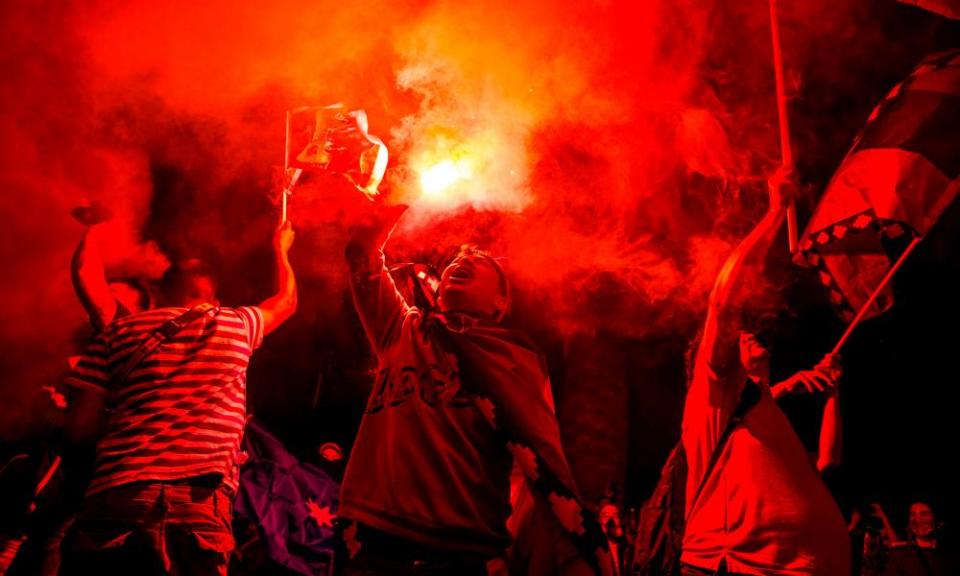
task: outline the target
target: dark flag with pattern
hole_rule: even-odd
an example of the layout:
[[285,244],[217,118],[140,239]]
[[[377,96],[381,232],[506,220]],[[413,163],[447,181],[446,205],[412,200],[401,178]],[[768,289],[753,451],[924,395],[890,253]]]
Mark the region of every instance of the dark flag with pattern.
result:
[[[447,331],[463,363],[464,385],[470,389],[477,407],[494,429],[502,433],[515,464],[523,471],[529,487],[538,494],[543,505],[549,507],[559,526],[594,573],[603,576],[611,575],[612,565],[607,540],[596,516],[581,500],[561,445],[557,421],[544,389],[549,386],[545,361],[533,344],[520,334],[497,325],[479,322],[467,329]],[[436,314],[432,320],[444,323],[443,316]]]
[[912,5],[936,14],[955,20],[960,20],[960,0],[897,0],[902,3]]
[[[841,317],[848,323],[867,301],[910,241],[927,233],[960,190],[960,62],[960,49],[929,55],[876,107],[825,191],[801,241],[798,262],[816,269]],[[867,312],[866,318],[882,313],[892,305],[892,291],[888,286]]]
[[280,441],[253,419],[247,425],[242,446],[248,458],[242,469],[239,492],[233,506],[237,516],[248,519],[259,528],[259,535],[273,561],[295,572],[308,575],[329,573],[332,561],[334,539],[332,522],[335,517],[340,486],[323,471],[314,465],[300,462],[286,450]]

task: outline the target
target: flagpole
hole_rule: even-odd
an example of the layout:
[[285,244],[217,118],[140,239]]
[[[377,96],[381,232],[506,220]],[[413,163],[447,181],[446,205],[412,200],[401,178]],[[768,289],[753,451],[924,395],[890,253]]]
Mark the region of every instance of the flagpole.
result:
[[[776,87],[780,133],[780,141],[782,164],[786,169],[792,169],[794,165],[793,161],[783,66],[783,62],[777,11],[777,0],[769,0],[770,20]],[[791,253],[796,253],[798,249],[798,236],[795,199],[791,201],[787,208],[787,220],[789,249]]]
[[912,241],[897,261],[891,268],[852,321],[841,338],[832,351],[830,355],[836,355],[845,344],[854,330],[861,321],[873,304],[912,251],[914,250],[921,240],[921,237],[917,236]]
[[282,208],[281,225],[287,221],[287,204],[288,196],[291,190],[292,184],[288,183],[289,178],[290,152],[291,130],[291,124],[292,112],[288,110],[286,113],[285,126],[285,140],[284,163],[282,202]]

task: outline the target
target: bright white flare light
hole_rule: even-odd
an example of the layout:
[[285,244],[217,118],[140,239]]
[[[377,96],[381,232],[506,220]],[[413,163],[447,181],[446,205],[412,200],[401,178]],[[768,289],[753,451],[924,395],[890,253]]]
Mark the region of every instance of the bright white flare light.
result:
[[454,162],[449,160],[445,160],[431,167],[422,173],[420,177],[421,187],[425,194],[433,196],[438,195],[443,191],[455,183],[470,176],[470,172],[469,167],[462,162]]

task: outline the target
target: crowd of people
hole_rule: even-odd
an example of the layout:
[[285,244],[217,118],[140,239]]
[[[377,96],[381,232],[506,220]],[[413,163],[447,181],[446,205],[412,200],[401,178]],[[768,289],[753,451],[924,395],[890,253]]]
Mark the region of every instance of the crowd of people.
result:
[[[345,252],[354,304],[378,366],[357,436],[349,455],[327,443],[319,451],[340,483],[333,562],[325,566],[345,575],[402,574],[807,574],[812,575],[953,574],[959,565],[940,545],[936,518],[926,502],[911,505],[908,538],[900,540],[879,505],[846,518],[820,476],[841,461],[839,384],[843,370],[835,355],[778,383],[770,381],[770,304],[758,295],[767,256],[797,188],[792,174],[781,170],[769,182],[769,211],[726,260],[710,293],[705,324],[692,349],[681,436],[657,493],[673,489],[674,516],[652,529],[641,519],[658,505],[622,516],[616,495],[591,505],[580,497],[563,449],[544,358],[529,339],[503,322],[511,306],[510,280],[496,257],[466,245],[442,272],[432,308],[399,288],[382,251],[404,208],[373,204],[368,219],[355,225]],[[246,458],[240,446],[246,423],[246,369],[262,341],[297,311],[297,285],[288,255],[295,237],[289,220],[274,235],[275,294],[254,306],[221,307],[211,267],[196,259],[174,262],[154,290],[126,278],[109,281],[91,238],[107,215],[94,205],[77,214],[89,228],[73,258],[73,282],[95,333],[62,386],[65,444],[94,452],[77,508],[48,522],[55,527],[34,534],[43,544],[36,569],[47,574],[227,574],[234,548],[233,508]],[[811,458],[776,401],[803,393],[826,396],[818,452]],[[676,538],[676,546],[653,554],[665,539]],[[8,566],[17,549],[8,545]]]
[[[98,246],[108,241],[109,211],[96,202],[73,211],[86,230],[72,259],[71,278],[93,332],[62,384],[49,390],[58,411],[55,440],[31,453],[12,455],[0,471],[11,504],[4,502],[0,574],[217,574],[460,575],[865,576],[958,574],[960,566],[929,501],[913,501],[902,540],[879,504],[850,506],[831,480],[843,460],[841,394],[843,363],[837,352],[779,382],[771,377],[772,332],[786,329],[777,312],[785,295],[764,270],[799,192],[798,177],[788,163],[769,178],[767,211],[725,259],[708,297],[703,325],[690,347],[679,441],[668,457],[656,487],[642,508],[623,515],[616,491],[597,503],[583,499],[564,448],[546,359],[530,338],[508,320],[512,303],[511,280],[500,259],[476,246],[464,245],[432,282],[392,269],[384,251],[405,209],[378,197],[349,227],[344,266],[356,314],[376,363],[358,431],[347,454],[332,442],[319,447],[316,463],[300,463],[247,411],[247,368],[263,342],[298,311],[298,283],[288,255],[294,243],[294,225],[285,216],[273,236],[274,290],[265,301],[234,307],[219,303],[217,273],[202,259],[175,259],[157,283],[108,276]],[[960,51],[930,54],[878,107],[822,198],[797,256],[816,269],[847,320],[874,307],[876,296],[893,273],[956,195],[955,132]],[[823,406],[817,449],[810,453],[778,403],[789,397],[816,397]],[[58,477],[62,486],[57,507],[41,505]],[[894,267],[886,247],[910,239]],[[897,163],[901,173],[874,176],[886,163]],[[257,545],[274,563],[257,561]],[[863,233],[852,249],[842,239]],[[877,256],[865,264],[852,259]]]

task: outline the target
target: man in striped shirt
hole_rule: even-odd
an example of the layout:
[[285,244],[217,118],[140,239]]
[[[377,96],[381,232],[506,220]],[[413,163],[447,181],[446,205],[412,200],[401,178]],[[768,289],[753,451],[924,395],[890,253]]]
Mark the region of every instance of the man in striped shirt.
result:
[[[245,421],[246,370],[251,355],[267,335],[294,313],[297,301],[295,278],[287,256],[294,235],[289,222],[278,228],[274,241],[278,278],[277,293],[257,306],[235,308],[219,307],[215,297],[216,283],[208,267],[195,260],[175,265],[165,276],[161,286],[164,307],[114,320],[91,343],[65,383],[74,391],[67,427],[75,442],[98,437],[95,471],[80,514],[64,545],[63,574],[159,573],[225,574],[233,541],[230,529],[231,499],[237,488],[239,467],[237,455]],[[98,429],[104,409],[110,409],[102,436]]]

